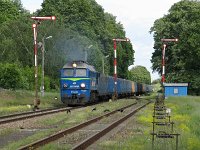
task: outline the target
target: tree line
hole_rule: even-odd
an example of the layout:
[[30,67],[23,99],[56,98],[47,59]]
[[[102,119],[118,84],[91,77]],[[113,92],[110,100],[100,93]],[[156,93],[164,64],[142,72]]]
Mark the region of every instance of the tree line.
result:
[[[59,87],[59,71],[67,61],[77,60],[83,60],[86,58],[88,63],[95,66],[96,70],[103,73],[102,60],[104,58],[105,74],[113,75],[113,38],[126,38],[124,29],[122,24],[116,21],[116,17],[109,13],[104,12],[104,9],[94,0],[74,0],[66,1],[62,0],[58,1],[52,0],[45,0],[42,4],[42,8],[31,14],[28,10],[24,9],[20,0],[0,0],[0,61],[0,68],[1,72],[0,77],[0,87],[16,89],[20,88],[30,90],[34,89],[34,63],[33,40],[32,24],[35,22],[29,18],[32,16],[56,16],[56,21],[46,21],[38,22],[38,29],[37,42],[41,42],[43,38],[45,41],[45,85],[46,90],[51,89],[55,89]],[[117,43],[118,69],[118,77],[129,79],[130,75],[127,68],[134,63],[134,51],[131,43]],[[41,76],[40,78],[42,56],[41,58],[41,50],[38,46],[39,81],[40,84]],[[45,38],[49,36],[53,36],[50,40]],[[108,54],[109,58],[105,58]]]
[[166,48],[166,57],[165,61],[166,61],[165,65],[166,69],[166,82],[179,83],[185,82],[189,84],[189,93],[199,95],[200,93],[200,61],[200,18],[199,20],[200,12],[200,0],[183,0],[177,3],[176,3],[170,8],[168,13],[161,18],[156,20],[152,28],[151,29],[151,33],[153,33],[155,43],[154,44],[154,48],[155,50],[152,56],[151,62],[152,62],[154,71],[158,71],[161,75],[162,69],[161,65],[162,47],[163,43],[161,41],[162,38],[177,38],[180,40],[176,43],[166,43],[167,47]]

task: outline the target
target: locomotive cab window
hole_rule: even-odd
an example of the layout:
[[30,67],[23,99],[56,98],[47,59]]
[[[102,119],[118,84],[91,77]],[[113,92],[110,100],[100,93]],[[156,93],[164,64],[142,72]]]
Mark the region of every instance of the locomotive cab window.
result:
[[86,70],[87,69],[77,68],[76,71],[76,76],[82,76],[82,77],[87,75]]
[[66,76],[73,76],[73,70],[75,69],[64,69],[63,74],[61,75]]

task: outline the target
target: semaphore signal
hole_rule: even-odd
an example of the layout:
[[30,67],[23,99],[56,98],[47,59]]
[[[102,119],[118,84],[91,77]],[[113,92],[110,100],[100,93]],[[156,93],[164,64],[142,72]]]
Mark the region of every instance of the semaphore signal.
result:
[[[163,43],[162,56],[162,83],[166,82],[165,81],[165,54],[166,46],[168,45],[164,44]],[[164,43],[169,42],[178,42],[178,41],[177,37],[176,39],[162,39],[160,40]]]
[[114,49],[114,63],[113,61],[114,67],[114,86],[115,84],[114,88],[114,92],[113,99],[116,99],[117,97],[117,42],[127,42],[131,41],[127,38],[123,39],[113,39]]
[[32,19],[36,22],[32,24],[33,31],[34,37],[34,52],[35,68],[35,93],[34,106],[33,110],[39,109],[40,100],[38,96],[38,71],[37,56],[38,55],[37,52],[37,28],[41,21],[46,20],[54,20],[52,21],[56,20],[56,17],[54,16],[49,16],[41,17],[35,16],[30,18]]

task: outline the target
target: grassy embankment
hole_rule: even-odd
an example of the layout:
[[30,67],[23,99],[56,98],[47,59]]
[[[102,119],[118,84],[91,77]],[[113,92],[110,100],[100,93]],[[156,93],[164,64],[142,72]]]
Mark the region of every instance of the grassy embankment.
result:
[[[17,112],[21,112],[25,111],[32,110],[33,101],[35,97],[35,93],[30,91],[20,91],[4,90],[0,90],[0,108],[1,106],[0,112],[0,116],[3,115],[12,113]],[[40,108],[46,108],[55,107],[61,105],[60,99],[59,97],[59,93],[45,93],[45,96],[43,97],[40,96],[41,104],[40,103]],[[53,98],[58,97],[57,101]]]
[[[178,149],[185,150],[195,150],[200,149],[200,130],[199,126],[200,120],[200,97],[195,97],[189,96],[187,97],[169,97],[165,102],[166,106],[172,110],[171,116],[171,120],[175,122],[174,129],[174,133],[178,133],[182,135],[179,136],[179,142]],[[138,113],[136,118],[135,125],[130,129],[128,131],[126,135],[122,137],[117,135],[117,138],[101,143],[102,149],[113,149],[136,150],[152,150],[152,137],[150,134],[152,131],[152,126],[153,116],[152,118],[153,110],[153,104],[150,104],[145,110]],[[154,148],[156,150],[171,150],[176,149],[175,139],[155,139],[155,143]],[[164,131],[171,131],[169,127],[165,127]],[[159,127],[156,127],[157,130],[163,130]]]
[[[0,110],[0,116],[17,112],[30,111],[28,110],[32,111],[33,103],[33,102],[35,98],[35,92],[33,91],[24,91],[20,90],[16,91],[8,90],[4,90],[0,89],[0,105],[1,109]],[[63,105],[61,101],[60,100],[60,93],[53,93],[45,92],[45,96],[43,97],[41,97],[40,92],[38,93],[41,101],[40,108],[49,108],[53,107],[62,106]],[[150,94],[152,95],[144,98],[148,99],[152,99],[155,95]],[[157,85],[155,89],[159,88],[159,85]],[[59,99],[54,99],[56,97]]]
[[[71,127],[84,121],[93,118],[106,113],[108,113],[103,111],[107,109],[111,111],[133,103],[137,100],[131,99],[122,99],[124,100],[120,100],[111,102],[101,103],[94,106],[89,106],[85,107],[81,110],[73,111],[69,114],[66,114],[66,112],[62,113],[55,114],[48,118],[46,118],[34,121],[31,124],[31,126],[36,126],[40,128],[40,129],[44,129],[37,132],[30,136],[15,142],[16,141],[11,142],[4,147],[3,149],[8,149],[13,150],[18,148],[23,145],[25,145],[34,141],[38,139],[44,138],[46,136],[61,130],[67,128]],[[39,149],[71,149],[70,145],[66,144],[64,145],[60,145],[56,143],[53,143]],[[8,135],[10,133],[4,133],[9,131],[5,130],[3,130],[1,135],[1,133],[0,132],[0,136],[4,134],[4,135]],[[15,133],[19,132],[23,132],[16,129],[15,128]],[[95,107],[97,107],[96,108],[95,112],[91,110]]]

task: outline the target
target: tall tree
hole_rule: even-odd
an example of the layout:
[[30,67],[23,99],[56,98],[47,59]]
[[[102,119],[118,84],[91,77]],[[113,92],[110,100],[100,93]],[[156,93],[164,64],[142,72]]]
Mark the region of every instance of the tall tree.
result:
[[[74,0],[66,1],[62,0],[58,2],[54,0],[45,0],[42,5],[42,10],[38,11],[39,15],[56,15],[58,19],[57,21],[61,25],[70,30],[77,32],[80,36],[87,37],[92,45],[97,45],[91,48],[95,50],[99,51],[100,56],[110,55],[109,60],[110,64],[106,64],[111,68],[110,70],[110,74],[114,73],[113,72],[113,66],[112,68],[113,60],[113,43],[112,38],[125,38],[125,32],[123,28],[122,24],[116,22],[116,18],[110,14],[104,12],[103,8],[97,4],[95,0]],[[127,70],[129,63],[133,64],[133,59],[132,57],[134,52],[131,45],[127,46],[119,43],[118,50],[119,65],[121,69],[119,71],[119,77],[127,77],[127,72],[126,74],[125,68]],[[98,62],[94,64],[98,71],[102,71],[102,67],[99,66],[101,58]],[[94,62],[99,59],[99,55],[95,55],[93,61]],[[126,49],[123,52],[122,49]],[[127,61],[121,61],[127,59]],[[131,56],[127,56],[127,54],[130,55]]]
[[23,9],[20,1],[16,0],[12,1],[10,0],[4,1],[6,0],[1,0],[0,2],[2,7],[0,8],[1,12],[0,17],[0,42],[0,51],[0,62],[11,62],[16,61],[22,63],[20,64],[28,65],[32,64],[31,51],[31,49],[32,43],[30,42],[32,38],[31,29],[30,31],[31,25],[30,19],[30,14]]
[[200,1],[196,0],[182,0],[171,7],[168,14],[161,18],[155,21],[151,31],[154,35],[154,41],[155,39],[154,47],[155,51],[152,56],[153,70],[161,73],[161,62],[162,48],[162,44],[160,40],[163,38],[178,38],[179,40],[178,44],[171,43],[167,43],[166,56],[166,75],[167,79],[166,82],[191,82],[191,86],[188,88],[192,91],[200,91],[200,85],[196,83],[197,81],[196,77],[199,73],[200,67],[199,60],[200,62],[200,27],[199,29],[200,23],[200,18],[199,20],[200,12]]
[[129,79],[135,82],[150,84],[151,84],[151,78],[150,73],[145,67],[141,66],[136,66],[132,68],[129,72]]
[[[38,27],[37,42],[41,42],[43,38],[51,35],[53,38],[45,41],[45,75],[51,77],[51,81],[55,81],[59,76],[59,69],[68,61],[76,59],[84,59],[87,52],[88,57],[87,61],[92,65],[94,65],[97,71],[103,72],[102,59],[109,54],[109,57],[105,59],[105,73],[111,75],[113,74],[113,38],[125,38],[125,32],[122,24],[117,22],[115,16],[104,12],[103,8],[97,4],[95,0],[58,0],[60,1],[52,0],[45,0],[42,5],[42,9],[32,14],[24,9],[20,0],[0,0],[0,45],[0,62],[2,66],[7,63],[12,64],[14,62],[19,64],[19,68],[23,67],[28,68],[23,71],[28,73],[34,70],[32,67],[34,65],[33,38],[33,32],[31,27],[33,22],[30,18],[32,15],[47,16],[55,15],[57,19],[55,22],[46,21],[42,21]],[[133,64],[134,59],[133,58],[134,51],[130,43],[117,43],[118,69],[118,77],[127,78],[127,69],[130,64]],[[38,64],[41,65],[41,51],[38,47]],[[30,81],[27,80],[26,85],[21,86],[31,90],[32,86],[27,84]],[[24,81],[27,76],[24,75]]]

